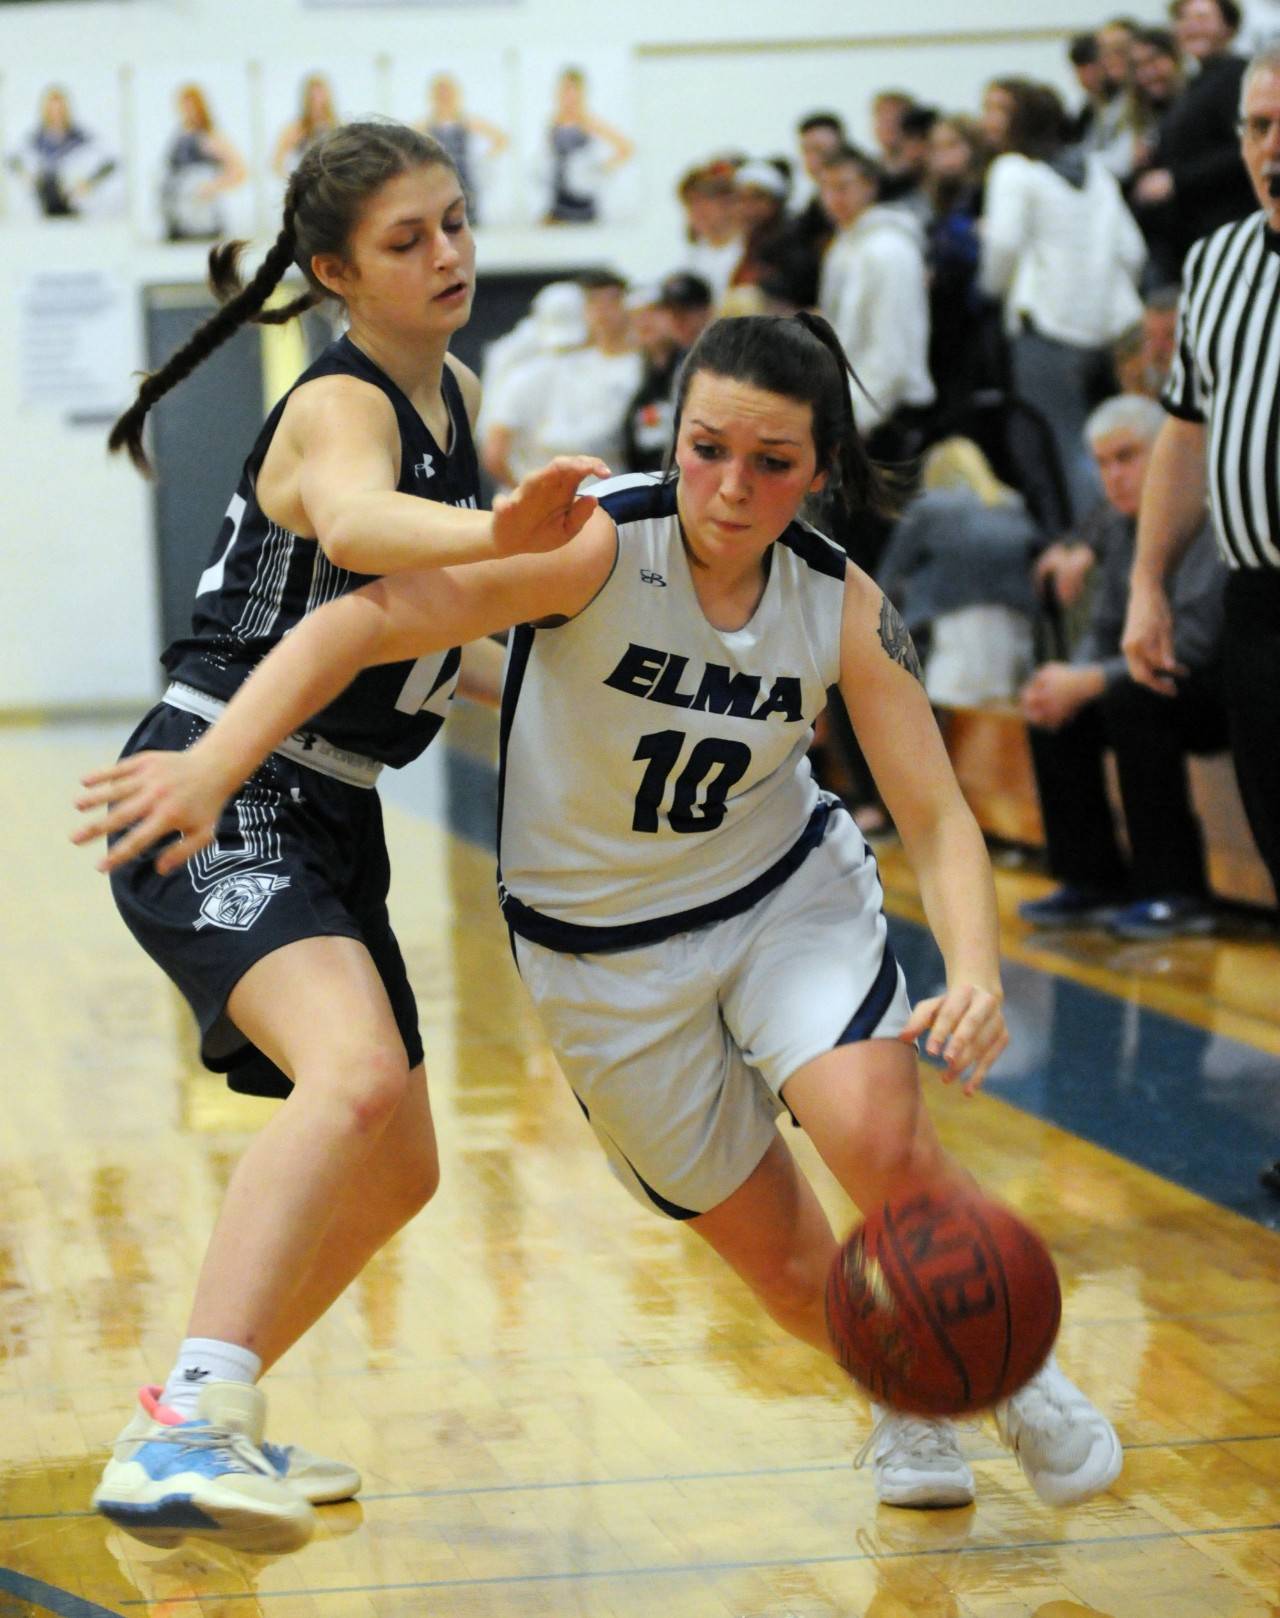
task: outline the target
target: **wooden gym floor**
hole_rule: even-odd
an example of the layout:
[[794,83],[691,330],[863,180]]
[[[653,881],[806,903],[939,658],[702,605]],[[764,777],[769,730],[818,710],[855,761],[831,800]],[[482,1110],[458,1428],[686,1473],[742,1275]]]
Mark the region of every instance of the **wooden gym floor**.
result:
[[[202,1547],[153,1553],[90,1515],[87,1496],[138,1384],[167,1370],[207,1231],[236,1155],[272,1104],[233,1096],[198,1067],[186,1009],[124,932],[88,855],[65,842],[77,774],[111,755],[128,725],[0,730],[6,858],[2,987],[6,1080],[0,1118],[0,1618],[153,1614],[181,1618],[815,1618],[1277,1618],[1280,1613],[1280,1234],[1256,1171],[1280,1150],[1280,951],[1252,928],[1171,947],[1028,939],[1011,912],[1044,878],[1002,868],[1013,1045],[987,1095],[969,1104],[932,1082],[929,1097],[947,1141],[991,1187],[1035,1220],[1054,1246],[1066,1290],[1061,1362],[1116,1419],[1128,1455],[1114,1491],[1074,1513],[1041,1507],[984,1424],[961,1435],[980,1482],[976,1508],[932,1514],[875,1508],[869,1472],[852,1466],[867,1426],[864,1404],[832,1366],[777,1333],[695,1237],[639,1209],[612,1181],[544,1046],[511,964],[493,900],[488,719],[457,715],[450,754],[414,767],[392,790],[393,912],[421,1003],[445,1174],[441,1196],[268,1379],[272,1435],[356,1460],[366,1477],[360,1501],[323,1509],[318,1539],[290,1558],[254,1559]],[[880,853],[900,950],[918,995],[935,969],[907,872],[892,847]],[[788,1132],[841,1229],[852,1213],[796,1132]]]

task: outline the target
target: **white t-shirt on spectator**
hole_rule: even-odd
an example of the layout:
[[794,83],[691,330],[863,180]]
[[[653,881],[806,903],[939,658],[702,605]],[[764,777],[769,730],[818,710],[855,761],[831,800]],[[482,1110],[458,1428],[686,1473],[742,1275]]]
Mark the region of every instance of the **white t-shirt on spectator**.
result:
[[627,408],[642,379],[642,360],[636,352],[608,356],[594,347],[539,355],[521,362],[501,377],[492,397],[486,400],[485,415],[488,425],[505,427],[513,433],[508,462],[517,480],[558,454],[598,455],[614,470],[623,469],[623,430]]

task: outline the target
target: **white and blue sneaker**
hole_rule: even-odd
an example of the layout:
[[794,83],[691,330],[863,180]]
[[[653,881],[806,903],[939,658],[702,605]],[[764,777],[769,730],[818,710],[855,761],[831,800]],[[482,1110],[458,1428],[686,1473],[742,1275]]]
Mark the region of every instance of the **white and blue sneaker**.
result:
[[145,1543],[160,1546],[176,1545],[186,1536],[209,1538],[231,1549],[277,1555],[298,1549],[311,1538],[316,1523],[312,1506],[261,1450],[266,1401],[260,1389],[248,1384],[212,1381],[200,1390],[197,1418],[188,1420],[159,1401],[159,1388],[140,1389],[139,1409],[117,1440],[91,1503],[96,1511]]
[[297,1493],[314,1505],[330,1504],[350,1499],[358,1493],[362,1485],[361,1473],[347,1461],[319,1456],[298,1445],[281,1446],[264,1441],[259,1448],[280,1477]]

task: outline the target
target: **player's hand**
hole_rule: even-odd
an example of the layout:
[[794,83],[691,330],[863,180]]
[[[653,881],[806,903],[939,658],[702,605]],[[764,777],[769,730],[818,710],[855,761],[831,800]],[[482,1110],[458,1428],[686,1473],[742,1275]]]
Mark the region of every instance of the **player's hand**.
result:
[[926,1052],[944,1062],[943,1082],[950,1083],[963,1077],[965,1095],[974,1094],[1009,1041],[1001,995],[964,983],[940,995],[918,1002],[898,1038],[910,1045],[927,1032]]
[[106,812],[79,826],[70,839],[78,845],[123,833],[98,863],[97,870],[110,873],[148,851],[163,839],[178,835],[161,849],[154,862],[160,875],[171,872],[213,841],[222,807],[230,794],[223,780],[216,778],[197,747],[180,752],[155,751],[138,753],[85,776],[82,783],[86,790],[76,801],[76,808],[89,815],[105,808]]
[[598,504],[590,495],[578,495],[579,486],[586,478],[607,478],[611,472],[605,463],[592,456],[562,456],[526,476],[510,493],[496,497],[493,506],[493,537],[496,554],[502,556],[555,550],[574,537],[585,525]]
[[1131,674],[1135,681],[1163,695],[1172,696],[1177,692],[1175,676],[1186,674],[1186,668],[1175,661],[1172,614],[1167,594],[1161,586],[1135,578],[1131,586],[1129,605],[1122,640],[1122,648]]

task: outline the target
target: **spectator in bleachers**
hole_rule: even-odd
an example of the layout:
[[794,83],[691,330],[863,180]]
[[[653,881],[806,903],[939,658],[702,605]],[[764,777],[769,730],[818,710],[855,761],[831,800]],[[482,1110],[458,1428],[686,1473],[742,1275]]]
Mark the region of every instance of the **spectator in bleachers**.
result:
[[[1097,471],[1083,444],[1082,432],[1100,376],[1109,376],[1109,345],[1139,318],[1142,305],[1135,286],[1145,260],[1144,244],[1115,179],[1099,157],[1065,145],[1063,104],[1049,86],[1003,81],[1010,105],[1003,150],[987,172],[983,222],[981,281],[986,292],[1003,300],[1013,391],[1047,421],[1067,485],[1068,522],[1082,516],[1098,499]],[[1019,484],[1042,520],[1057,507],[1059,493],[1045,471],[1043,442],[1017,417],[1010,426],[1010,446],[1019,465]]]
[[719,305],[728,287],[734,270],[742,256],[743,242],[737,211],[732,165],[726,161],[691,168],[681,180],[678,191],[686,222],[686,245],[681,255],[679,267],[699,276],[711,287],[715,303]]
[[880,191],[881,202],[907,208],[919,218],[922,224],[928,219],[931,211],[927,187],[929,167],[931,133],[938,116],[935,108],[914,104],[903,111],[899,120],[900,135],[898,164],[894,173],[883,176]]
[[663,467],[672,434],[675,385],[685,354],[709,322],[712,312],[711,292],[705,281],[686,272],[676,272],[659,285],[633,294],[627,300],[632,312],[633,328],[643,367],[640,385],[628,405],[624,426],[624,468],[631,471],[658,471]]
[[792,218],[791,231],[796,247],[794,291],[797,308],[816,308],[821,262],[833,236],[833,226],[822,205],[817,188],[821,167],[826,158],[848,142],[842,120],[830,111],[818,111],[806,115],[797,126],[797,137],[805,174],[813,189],[806,203]]
[[722,305],[722,312],[751,313],[763,312],[765,291],[795,307],[802,307],[802,299],[811,289],[813,266],[811,253],[798,242],[787,207],[791,189],[790,166],[785,158],[749,160],[738,167],[734,178],[739,224],[743,239],[742,253],[730,277],[728,295],[732,302]]
[[485,405],[486,428],[480,450],[483,467],[504,487],[512,487],[530,470],[561,454],[595,455],[617,470],[623,465],[623,431],[627,407],[641,380],[642,363],[632,340],[630,314],[625,305],[626,282],[613,272],[599,271],[580,276],[586,343],[578,347],[562,347],[517,364],[505,377],[497,399]]
[[877,570],[877,582],[897,607],[922,656],[924,685],[934,703],[964,705],[1014,698],[1032,663],[1031,619],[1036,607],[1029,571],[1030,559],[1043,538],[1019,494],[1000,481],[977,445],[965,438],[949,438],[931,447],[924,459],[920,493],[896,524]]
[[1168,28],[1141,28],[1134,37],[1131,51],[1136,119],[1134,176],[1140,175],[1152,166],[1161,124],[1185,85],[1181,54],[1175,35]]
[[[1118,180],[1126,181],[1133,171],[1138,117],[1132,74],[1132,46],[1139,25],[1129,18],[1117,17],[1102,25],[1097,32],[1098,54],[1102,85],[1097,114],[1080,144],[1083,150],[1098,155]],[[1071,140],[1069,125],[1064,138]]]
[[862,386],[853,392],[853,413],[874,459],[899,461],[917,451],[936,395],[928,368],[928,311],[922,229],[908,210],[878,203],[880,174],[873,160],[855,147],[845,147],[828,158],[821,172],[819,195],[837,231],[822,267],[819,304],[853,361]]
[[977,227],[982,205],[983,180],[988,156],[978,123],[961,115],[937,117],[931,131],[926,187],[930,205],[925,238],[930,330],[928,364],[937,391],[939,416],[963,406],[978,388],[998,380],[1000,342],[996,309],[977,284],[981,248]]
[[[993,157],[1009,150],[1009,137],[1018,98],[1034,88],[1032,81],[1019,77],[1002,77],[990,81],[984,89],[979,120],[984,140]],[[1064,112],[1064,140],[1066,131]]]
[[1135,180],[1130,198],[1148,242],[1156,284],[1176,283],[1191,244],[1221,225],[1246,217],[1257,206],[1241,156],[1237,131],[1240,90],[1246,62],[1232,50],[1242,16],[1236,0],[1174,0],[1174,31],[1184,56],[1193,72],[1162,118],[1149,167]]
[[901,156],[902,133],[901,120],[906,110],[915,104],[915,97],[907,91],[896,89],[885,89],[874,95],[871,106],[873,136],[876,149],[875,159],[881,173],[889,177],[897,172]]
[[1101,60],[1096,31],[1086,31],[1073,36],[1068,45],[1068,59],[1077,83],[1084,95],[1081,105],[1068,119],[1067,138],[1071,144],[1082,144],[1089,140],[1107,104],[1107,81]]
[[[1066,662],[1047,662],[1036,671],[1022,692],[1046,834],[1050,871],[1061,885],[1046,898],[1021,905],[1019,914],[1035,927],[1107,926],[1120,937],[1151,939],[1207,931],[1212,927],[1201,829],[1190,800],[1186,755],[1223,750],[1227,741],[1227,721],[1220,689],[1219,665],[1226,575],[1207,517],[1172,584],[1176,661],[1185,668],[1174,697],[1156,694],[1131,678],[1120,648],[1135,544],[1136,520],[1153,444],[1165,418],[1159,403],[1142,397],[1120,396],[1104,402],[1090,417],[1085,431],[1103,482],[1108,509],[1095,533],[1098,546],[1086,633]],[[1103,761],[1106,749],[1113,749],[1130,855],[1122,852],[1108,800]]]

